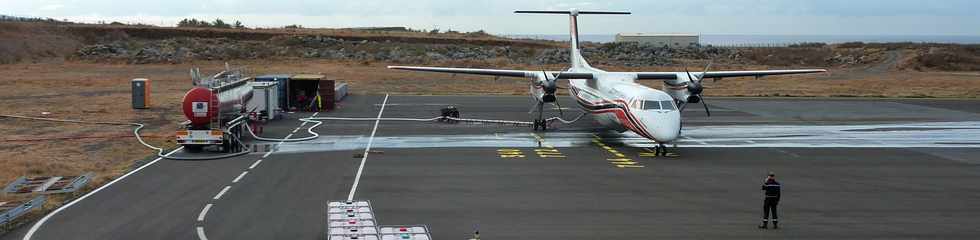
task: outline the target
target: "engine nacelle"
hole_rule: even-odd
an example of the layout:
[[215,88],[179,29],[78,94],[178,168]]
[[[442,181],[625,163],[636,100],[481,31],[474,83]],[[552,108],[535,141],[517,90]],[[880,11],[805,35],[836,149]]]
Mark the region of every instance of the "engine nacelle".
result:
[[701,100],[701,98],[697,95],[689,95],[686,102],[691,103],[699,103]]

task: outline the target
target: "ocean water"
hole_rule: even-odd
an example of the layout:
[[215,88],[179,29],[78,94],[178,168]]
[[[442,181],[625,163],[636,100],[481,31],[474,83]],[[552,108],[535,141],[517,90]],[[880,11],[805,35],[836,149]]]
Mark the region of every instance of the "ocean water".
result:
[[[730,46],[733,45],[783,45],[807,42],[836,43],[851,42],[874,42],[878,43],[887,42],[919,42],[942,43],[975,44],[980,44],[980,36],[933,35],[746,35],[724,34],[702,34],[700,40],[702,45]],[[529,35],[504,35],[505,37],[514,38],[523,38],[565,41],[569,39],[569,35],[553,34],[531,34]],[[615,35],[611,34],[587,34],[579,36],[582,41],[605,43],[614,41]]]

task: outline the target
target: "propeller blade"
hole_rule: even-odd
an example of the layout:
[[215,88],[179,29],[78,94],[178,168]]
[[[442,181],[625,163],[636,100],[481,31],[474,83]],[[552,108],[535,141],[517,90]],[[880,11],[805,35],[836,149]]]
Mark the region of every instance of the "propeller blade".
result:
[[701,103],[703,106],[705,110],[708,117],[712,116],[711,115],[708,105],[707,105],[704,97],[702,96],[704,95],[699,95],[699,96],[701,99]]
[[559,113],[560,113],[560,117],[564,118],[564,115],[563,110],[558,100],[557,99],[554,103],[558,109]]
[[694,81],[694,79],[687,68],[685,66],[685,71],[687,75],[688,76],[690,81]]
[[703,80],[704,77],[709,70],[712,65],[713,65],[714,59],[711,59],[707,65],[705,67],[699,79],[698,80],[699,82]]

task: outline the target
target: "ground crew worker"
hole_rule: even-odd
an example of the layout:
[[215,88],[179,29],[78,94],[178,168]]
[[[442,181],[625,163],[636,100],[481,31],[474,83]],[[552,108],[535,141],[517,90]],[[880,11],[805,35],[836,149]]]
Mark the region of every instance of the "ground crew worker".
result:
[[309,97],[307,97],[305,91],[301,90],[300,90],[298,94],[295,96],[296,106],[297,106],[299,111],[305,111],[309,105]]
[[768,227],[769,215],[770,211],[772,213],[771,218],[774,229],[778,229],[778,221],[777,206],[780,198],[781,184],[775,180],[775,176],[773,172],[770,172],[761,188],[764,192],[764,207],[762,223],[758,228],[765,229]]

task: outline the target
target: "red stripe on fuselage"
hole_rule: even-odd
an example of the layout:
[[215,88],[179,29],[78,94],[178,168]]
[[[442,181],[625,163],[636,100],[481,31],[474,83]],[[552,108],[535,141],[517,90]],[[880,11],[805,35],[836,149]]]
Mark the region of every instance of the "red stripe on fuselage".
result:
[[613,113],[620,121],[624,127],[640,135],[649,139],[656,140],[647,130],[638,117],[633,114],[625,100],[621,99],[615,99],[611,101],[605,100],[601,100],[595,103],[586,100],[579,97],[578,91],[582,91],[572,86],[573,94],[579,104],[582,105],[588,104],[589,105],[596,106],[604,104],[612,104],[621,103],[624,108],[615,108],[596,110],[587,109],[590,106],[585,106],[588,111],[593,114],[598,114]]

